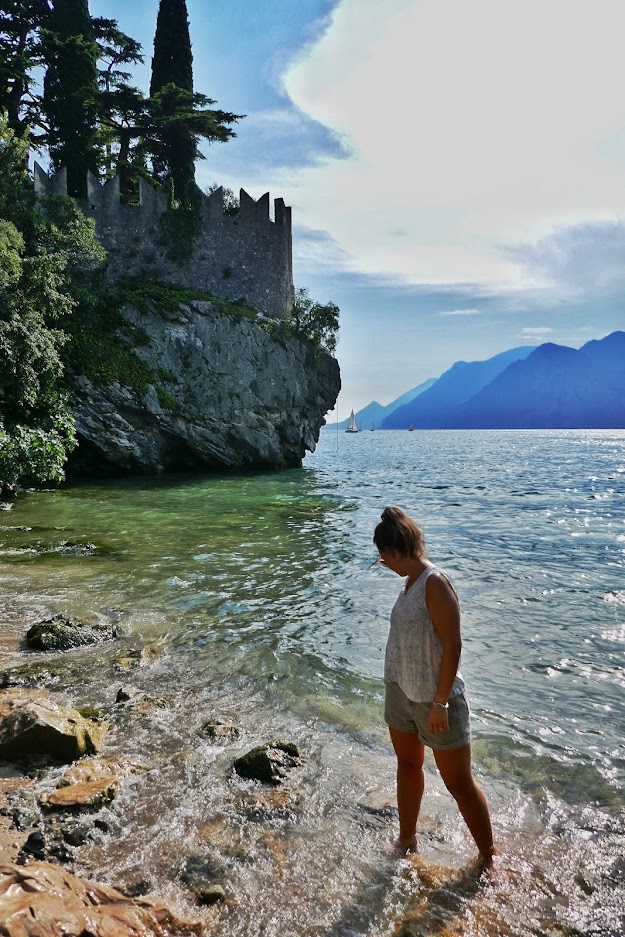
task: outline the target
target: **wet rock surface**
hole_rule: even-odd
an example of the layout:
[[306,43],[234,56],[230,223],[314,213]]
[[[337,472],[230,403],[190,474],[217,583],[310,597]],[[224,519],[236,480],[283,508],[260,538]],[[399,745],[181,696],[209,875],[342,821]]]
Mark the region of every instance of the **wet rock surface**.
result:
[[211,740],[217,742],[226,742],[236,740],[240,735],[240,730],[235,726],[226,724],[216,719],[211,719],[203,723],[200,730],[202,734]]
[[57,615],[34,625],[26,633],[26,643],[31,649],[40,650],[65,650],[98,643],[118,637],[120,633],[116,625],[98,623],[94,624],[88,624],[77,619],[61,615]]
[[42,691],[35,693],[18,689],[8,689],[0,692],[0,758],[12,758],[24,756],[47,756],[62,762],[73,761],[86,754],[98,753],[107,728],[106,723],[84,718],[79,712]]
[[226,894],[221,884],[224,874],[224,870],[220,863],[206,855],[197,854],[188,857],[180,872],[180,879],[185,886],[194,893],[197,903],[207,905],[214,904],[225,900]]
[[282,783],[287,777],[290,770],[298,766],[301,762],[300,753],[296,745],[292,743],[274,740],[264,745],[258,746],[234,761],[234,769],[239,776],[260,781],[265,784],[277,785]]
[[55,937],[62,933],[66,937],[136,937],[139,933],[145,937],[183,937],[202,934],[201,924],[181,921],[165,905],[142,898],[132,898],[110,887],[96,884],[77,877],[50,863],[33,862],[25,866],[9,864],[0,866],[0,902],[2,906],[2,921],[0,932],[7,937]]
[[40,804],[49,809],[59,809],[78,808],[95,809],[114,799],[117,794],[120,780],[127,771],[120,763],[112,759],[84,759],[71,766],[62,777],[56,790],[41,797]]

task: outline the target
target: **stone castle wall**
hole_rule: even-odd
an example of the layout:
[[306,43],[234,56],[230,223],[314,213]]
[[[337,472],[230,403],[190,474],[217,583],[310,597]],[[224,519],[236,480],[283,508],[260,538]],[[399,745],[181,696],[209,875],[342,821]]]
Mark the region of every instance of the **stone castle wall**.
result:
[[[103,185],[89,172],[88,179],[88,199],[77,201],[84,212],[95,219],[96,235],[109,254],[107,275],[111,282],[134,277],[151,277],[172,285],[204,290],[221,299],[244,302],[258,312],[270,318],[285,318],[290,310],[293,292],[291,209],[279,198],[274,200],[274,220],[270,218],[269,192],[256,201],[240,189],[240,213],[236,216],[224,215],[222,188],[207,196],[202,194],[198,232],[188,247],[188,262],[175,263],[161,242],[167,199],[166,193],[140,179],[139,206],[125,205],[120,202],[119,177],[114,177]],[[67,194],[67,171],[61,170],[51,177],[35,162],[35,189],[42,195]]]

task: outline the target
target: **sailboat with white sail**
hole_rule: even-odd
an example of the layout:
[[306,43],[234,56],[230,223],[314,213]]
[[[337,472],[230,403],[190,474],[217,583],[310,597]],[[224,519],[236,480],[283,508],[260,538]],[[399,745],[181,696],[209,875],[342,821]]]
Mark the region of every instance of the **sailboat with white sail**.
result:
[[347,426],[345,430],[346,433],[358,433],[359,431],[358,426],[357,426],[353,409],[352,409],[350,417]]

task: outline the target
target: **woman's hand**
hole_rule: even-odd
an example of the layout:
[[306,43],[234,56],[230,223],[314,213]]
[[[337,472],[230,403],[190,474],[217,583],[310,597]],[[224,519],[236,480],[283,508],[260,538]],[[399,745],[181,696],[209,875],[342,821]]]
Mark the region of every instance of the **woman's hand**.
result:
[[440,733],[449,731],[448,713],[447,709],[441,709],[432,705],[429,715],[428,724],[428,728],[431,733]]

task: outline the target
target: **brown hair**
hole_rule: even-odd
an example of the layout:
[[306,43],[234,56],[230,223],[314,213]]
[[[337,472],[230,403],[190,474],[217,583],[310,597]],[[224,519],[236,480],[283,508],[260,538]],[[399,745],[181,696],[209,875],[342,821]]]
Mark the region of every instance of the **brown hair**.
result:
[[379,552],[390,550],[395,550],[405,557],[416,557],[422,560],[426,555],[425,543],[423,533],[416,523],[400,508],[391,506],[385,508],[381,516],[381,521],[376,527],[374,532],[373,541]]

